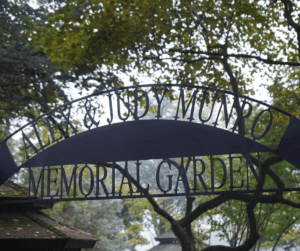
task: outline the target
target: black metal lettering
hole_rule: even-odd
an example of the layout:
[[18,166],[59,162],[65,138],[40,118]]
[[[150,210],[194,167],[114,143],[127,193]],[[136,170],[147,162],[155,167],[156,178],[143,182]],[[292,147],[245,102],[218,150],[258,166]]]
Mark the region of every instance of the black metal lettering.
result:
[[[94,187],[94,176],[93,171],[89,166],[85,165],[81,170],[79,174],[79,187],[81,194],[82,194],[86,197],[91,194],[92,191]],[[87,193],[84,192],[82,184],[83,182],[82,176],[85,169],[88,169],[90,174],[90,185],[89,189]]]
[[[27,150],[28,148],[32,148],[36,154],[37,152],[38,154],[38,150],[30,140],[24,133],[22,130],[22,137],[24,145],[25,151],[25,155],[26,159],[29,159],[30,157]],[[29,144],[27,145],[26,146],[26,141]]]
[[[130,194],[131,196],[133,192],[130,176],[128,170],[128,165],[126,160],[125,165],[125,167],[123,173],[121,184],[119,192],[119,196],[121,196],[122,192],[121,193],[122,189],[123,184],[128,184],[130,190]],[[126,179],[127,177],[128,182],[124,182],[124,179],[126,175]]]
[[[242,107],[241,107],[236,120],[234,125],[232,129],[232,132],[236,131],[237,129],[238,124],[241,119],[242,132],[244,136],[246,133],[245,123],[245,119],[249,117],[251,115],[252,111],[252,105],[248,102],[246,102],[246,97],[243,101]],[[246,115],[243,116],[243,112],[247,103],[249,105],[249,109]]]
[[[213,193],[214,191],[214,189],[219,189],[223,187],[225,185],[227,177],[227,173],[226,166],[222,159],[216,158],[212,158],[212,156],[210,156],[211,164],[211,188]],[[223,177],[221,185],[220,185],[217,187],[213,186],[215,185],[214,182],[214,161],[217,160],[222,164],[223,172]]]
[[176,185],[174,190],[176,195],[179,190],[178,187],[179,182],[182,181],[184,185],[185,189],[186,194],[187,193],[190,191],[190,187],[189,186],[187,177],[186,172],[184,166],[184,162],[182,157],[181,159],[180,167],[179,169],[178,176],[176,184]]
[[48,143],[44,145],[42,142],[37,129],[36,126],[35,122],[34,124],[33,122],[32,126],[34,130],[36,136],[40,145],[40,149],[44,150],[44,148],[48,146],[49,144],[50,146],[50,140],[48,137]]
[[[194,190],[195,193],[198,189],[197,186],[197,177],[198,177],[202,185],[205,190],[206,193],[207,191],[207,187],[202,177],[203,173],[204,175],[205,169],[205,164],[203,160],[199,159],[195,159],[195,157],[193,157],[194,176],[194,188],[191,190]],[[202,165],[202,169],[201,172],[202,173],[196,174],[197,172],[196,167],[197,169],[197,161],[200,161]]]
[[116,193],[115,186],[115,166],[116,164],[117,163],[113,162],[112,167],[112,192],[108,194],[112,194],[114,197]]
[[234,102],[233,102],[229,116],[228,117],[227,102],[226,96],[224,91],[223,93],[222,97],[222,101],[220,105],[220,110],[219,108],[218,114],[214,123],[212,123],[216,126],[218,125],[218,121],[220,113],[223,106],[224,113],[224,117],[226,129],[228,126],[229,122],[232,115],[233,109],[235,105],[235,102],[238,102],[238,97],[235,96],[234,98]]
[[[135,100],[134,100],[135,102],[134,117],[137,121],[138,120],[143,117],[147,115],[149,108],[149,98],[147,92],[142,90],[138,90],[136,87],[135,92]],[[142,97],[145,97],[146,99],[146,105],[144,113],[142,115],[138,116],[138,97],[139,99],[138,95],[138,92],[141,92],[142,94],[141,98]]]
[[[97,176],[96,180],[97,182],[96,187],[96,191],[95,195],[98,197],[101,193],[99,192],[100,188],[99,184],[100,182],[102,187],[104,191],[107,197],[108,195],[108,191],[104,182],[105,178],[106,180],[107,174],[107,170],[105,166],[98,166],[97,164],[96,169],[97,169],[96,178]],[[100,174],[100,172],[99,168],[102,167],[104,172],[103,177],[101,178],[99,178]]]
[[161,186],[159,177],[160,173],[160,169],[163,163],[167,163],[169,166],[170,171],[171,169],[171,163],[170,163],[165,160],[163,160],[159,165],[157,169],[156,175],[156,179],[157,185],[160,190],[166,194],[166,193],[172,189],[172,176],[174,175],[167,175],[167,176],[169,180],[168,184],[168,188],[167,190],[163,190]]
[[[187,111],[191,105],[191,109],[190,116],[188,119],[191,121],[195,119],[193,118],[194,114],[194,111],[195,105],[197,98],[198,89],[193,92],[191,99],[190,99],[188,104],[186,108],[185,103],[185,93],[183,89],[181,87],[180,91],[180,95],[179,98],[178,103],[175,119],[176,121],[179,117],[178,114],[179,112],[180,102],[181,100],[182,115],[182,117],[183,119],[186,115]],[[192,103],[192,106],[191,104]]]
[[[259,169],[259,173],[258,175],[250,159],[246,154],[245,156],[246,161],[247,175],[247,189],[249,190],[250,185],[249,184],[248,166],[249,165],[252,172],[258,184],[262,183],[261,182],[260,171],[260,167],[258,167]],[[260,156],[258,152],[258,156],[259,162],[260,164]]]
[[52,119],[54,120],[54,126],[51,126],[50,123],[49,118],[51,117],[45,117],[47,125],[49,129],[52,139],[52,143],[56,142],[63,138],[62,132],[60,132],[60,134],[59,138],[55,138],[55,136],[53,130],[55,128],[59,130],[58,125],[56,121],[57,120]]
[[203,124],[207,122],[211,119],[214,109],[215,104],[217,99],[218,93],[218,91],[215,91],[214,94],[214,99],[210,114],[208,118],[207,119],[203,119],[202,116],[204,105],[206,101],[206,97],[208,92],[206,91],[208,90],[204,90],[203,96],[202,98],[200,107],[199,112],[199,118],[202,123]]
[[144,192],[148,193],[149,189],[149,183],[147,187],[148,188],[143,188],[140,184],[140,166],[141,164],[138,159],[136,163],[135,162],[136,166],[137,180],[137,189],[135,193],[144,193]]
[[158,95],[158,90],[156,86],[155,86],[153,90],[154,90],[155,95],[157,102],[158,107],[157,108],[157,115],[154,117],[158,117],[156,118],[158,119],[163,116],[159,115],[161,114],[161,105],[166,93],[169,90],[166,88],[164,89],[163,94],[161,98],[161,100]]
[[[251,134],[254,140],[260,139],[264,137],[269,131],[271,128],[273,117],[273,115],[269,107],[269,109],[261,111],[256,117],[252,125],[251,132]],[[254,135],[254,130],[257,123],[259,119],[265,112],[269,112],[270,116],[270,118],[267,126],[263,133],[260,136],[256,137]]]
[[57,185],[57,177],[53,180],[49,179],[51,178],[51,171],[56,171],[56,175],[58,173],[58,169],[56,168],[50,169],[52,168],[48,167],[47,172],[47,193],[46,197],[49,197],[58,196],[59,191],[58,187],[55,194],[53,195],[50,194],[51,190],[50,182],[51,183],[55,183],[53,184]]
[[31,197],[31,187],[33,190],[34,195],[36,198],[38,191],[39,186],[41,183],[41,198],[43,198],[44,194],[44,166],[42,169],[40,173],[39,178],[37,184],[37,186],[34,177],[33,172],[30,166],[29,171],[29,197]]
[[233,188],[243,188],[244,182],[244,180],[242,180],[242,184],[239,186],[234,186],[233,183],[233,172],[236,172],[240,174],[241,176],[241,166],[239,166],[239,169],[235,170],[233,170],[233,159],[238,159],[240,160],[240,164],[242,164],[242,157],[240,156],[235,157],[231,157],[231,153],[229,156],[230,168],[230,188],[232,192]]
[[126,105],[124,102],[124,104],[127,108],[127,116],[123,118],[121,115],[121,111],[120,102],[121,99],[120,94],[118,91],[119,90],[116,90],[117,100],[117,105],[118,115],[119,119],[123,121],[124,122],[128,119],[131,113],[130,106],[130,98],[129,91],[130,90],[126,89],[127,95],[127,101]]
[[67,106],[68,112],[67,117],[61,109],[57,111],[62,115],[62,116],[65,120],[65,133],[64,135],[66,138],[69,137],[68,130],[70,124],[70,128],[71,127],[73,131],[72,133],[76,134],[78,132],[77,130],[71,122],[70,120],[71,110],[72,106]]
[[[70,179],[69,186],[68,184],[66,174],[64,169],[62,165],[61,168],[61,197],[64,196],[63,193],[63,184],[64,184],[67,194],[68,195],[69,195],[72,181],[73,180],[73,195],[75,199],[76,195],[76,172],[78,167],[76,164],[72,171],[72,174]],[[74,180],[72,179],[74,178]]]
[[[92,106],[90,100],[86,99],[85,106],[86,113],[84,117],[84,123],[85,127],[89,129],[94,125],[96,125],[97,128],[98,126],[100,122],[101,121],[96,122],[95,120],[95,116],[96,108],[92,108]],[[89,126],[88,122],[87,117],[89,118],[91,123],[90,124]],[[91,110],[93,110],[93,114],[91,114]]]
[[[27,159],[31,158],[30,157],[27,150],[28,148],[32,148],[36,154],[40,150],[45,150],[43,149],[49,145],[50,145],[50,140],[48,137],[48,143],[44,145],[42,142],[42,141],[39,134],[35,123],[32,123],[31,126],[33,127],[35,135],[39,143],[40,147],[39,149],[36,147],[35,146],[31,141],[24,133],[22,130],[22,135],[25,151],[26,160]],[[27,146],[25,142],[25,140],[28,144]]]
[[111,116],[110,120],[108,117],[107,120],[107,121],[110,125],[112,123],[113,119],[113,112],[112,101],[111,96],[113,95],[109,93],[107,96],[108,96],[109,100],[110,115]]

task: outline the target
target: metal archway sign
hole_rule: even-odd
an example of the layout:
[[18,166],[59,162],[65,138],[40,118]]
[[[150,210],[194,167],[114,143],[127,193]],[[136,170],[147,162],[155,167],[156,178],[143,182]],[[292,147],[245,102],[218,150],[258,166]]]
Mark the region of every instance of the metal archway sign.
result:
[[[267,104],[244,96],[221,90],[206,87],[156,84],[125,87],[93,94],[62,105],[38,117],[16,131],[0,143],[0,185],[17,172],[26,172],[28,181],[28,199],[21,202],[127,198],[138,197],[149,197],[256,192],[255,186],[260,182],[260,167],[252,164],[247,154],[251,153],[259,159],[265,151],[276,154],[300,170],[300,120],[287,113]],[[12,151],[8,146],[9,141],[17,142]],[[266,188],[258,192],[277,191],[277,188]],[[174,168],[172,158],[177,158],[179,164]],[[190,162],[191,170],[186,170],[186,161]],[[291,187],[284,190],[299,190],[299,187]],[[12,155],[19,156],[22,151],[24,157],[13,158]],[[81,112],[82,116],[76,116]]]

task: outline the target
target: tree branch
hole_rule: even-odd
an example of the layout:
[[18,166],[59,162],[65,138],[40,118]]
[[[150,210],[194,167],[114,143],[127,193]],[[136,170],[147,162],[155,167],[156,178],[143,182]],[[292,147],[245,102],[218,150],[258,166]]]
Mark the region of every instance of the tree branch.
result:
[[259,194],[255,194],[252,199],[248,204],[246,207],[246,209],[248,216],[248,220],[250,228],[250,234],[248,238],[243,245],[236,247],[230,247],[218,245],[214,246],[206,247],[208,248],[203,249],[203,251],[241,251],[250,250],[255,244],[260,237],[260,236],[257,231],[256,226],[256,221],[254,211],[254,209],[258,201],[257,199],[258,199]]
[[170,52],[174,52],[187,53],[201,55],[208,55],[213,56],[226,57],[231,58],[229,57],[240,58],[245,58],[254,59],[261,62],[271,65],[279,65],[296,66],[300,66],[300,63],[296,62],[289,62],[277,61],[269,59],[264,59],[258,56],[256,56],[245,54],[240,54],[230,53],[232,54],[222,53],[208,52],[189,50],[171,49],[169,49]]
[[[166,219],[171,223],[175,221],[173,217],[164,210],[160,208],[160,207],[153,198],[149,197],[146,198],[153,207],[155,212],[156,212],[160,215]],[[143,189],[145,189],[140,185],[138,184],[135,178],[134,178],[129,174],[131,182],[138,188]],[[114,165],[117,170],[122,174],[123,174],[124,170],[121,166],[115,163]],[[105,163],[97,163],[98,165],[102,165],[106,167],[112,168],[113,164]],[[149,194],[148,192],[144,191],[143,193],[146,195]]]
[[227,201],[231,199],[231,195],[227,194],[225,195],[220,195],[206,202],[202,203],[195,209],[189,214],[187,215],[179,221],[182,226],[185,227],[199,217],[199,216],[207,211],[219,206],[220,205]]
[[273,247],[272,251],[275,251],[275,249],[284,232],[293,224],[299,219],[300,215],[297,217],[284,228],[280,233],[276,241],[274,246]]
[[291,14],[293,11],[293,5],[291,1],[289,0],[282,0],[280,1],[284,4],[285,10],[285,11],[284,15],[288,22],[288,26],[289,25],[294,29],[297,34],[298,46],[298,53],[300,58],[300,25],[296,23],[293,19]]

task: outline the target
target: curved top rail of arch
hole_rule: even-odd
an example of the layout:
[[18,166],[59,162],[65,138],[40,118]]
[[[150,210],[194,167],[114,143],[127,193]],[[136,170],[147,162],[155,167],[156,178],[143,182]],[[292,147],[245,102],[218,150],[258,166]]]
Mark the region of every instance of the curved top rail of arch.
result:
[[166,84],[151,84],[125,87],[104,91],[83,97],[64,104],[36,118],[20,128],[10,135],[0,143],[0,185],[17,171],[24,167],[28,167],[93,163],[177,157],[200,156],[241,153],[273,152],[300,169],[300,120],[288,113],[265,103],[248,97],[217,89],[207,87]]

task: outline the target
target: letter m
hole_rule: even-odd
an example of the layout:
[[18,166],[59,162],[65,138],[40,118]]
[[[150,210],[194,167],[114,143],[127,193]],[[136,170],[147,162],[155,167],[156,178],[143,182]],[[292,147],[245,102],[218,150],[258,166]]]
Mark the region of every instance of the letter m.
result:
[[[72,174],[70,180],[68,185],[68,183],[65,171],[63,167],[61,167],[61,193],[63,193],[63,184],[64,184],[66,192],[67,192],[67,196],[69,195],[71,186],[72,184],[72,179],[73,181],[73,195],[75,198],[76,194],[76,174],[77,166],[75,166],[72,171]],[[62,195],[63,197],[63,194]]]
[[[176,121],[178,117],[179,118],[178,114],[179,112],[180,102],[181,100],[182,114],[182,118],[184,118],[185,117],[188,110],[190,106],[191,105],[191,110],[189,120],[191,121],[193,120],[193,116],[194,112],[195,104],[197,96],[198,90],[195,90],[192,95],[191,99],[190,99],[188,104],[186,108],[185,103],[185,96],[184,98],[185,93],[183,89],[180,89],[180,94],[178,102],[178,105],[175,118]],[[191,104],[192,103],[192,106]]]
[[29,196],[31,193],[31,186],[35,197],[37,196],[40,183],[41,183],[41,193],[40,193],[43,198],[44,186],[44,166],[40,173],[37,184],[37,186],[34,177],[33,172],[31,168],[29,170]]

